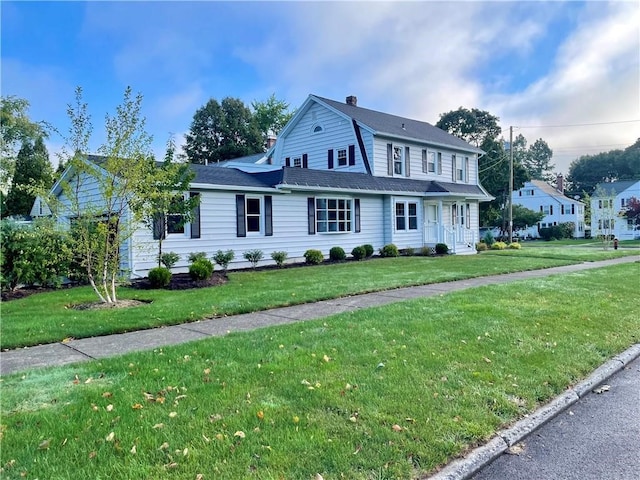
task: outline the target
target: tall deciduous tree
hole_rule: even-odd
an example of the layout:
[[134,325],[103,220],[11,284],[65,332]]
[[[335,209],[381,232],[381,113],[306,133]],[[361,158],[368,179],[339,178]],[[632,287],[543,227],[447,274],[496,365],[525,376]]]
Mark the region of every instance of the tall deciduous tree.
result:
[[282,100],[278,100],[274,93],[264,102],[254,100],[251,105],[253,110],[253,118],[262,136],[263,144],[265,144],[269,135],[273,135],[277,136],[282,129],[289,121],[293,115],[289,110],[289,104]]
[[228,97],[219,102],[212,98],[195,113],[189,131],[185,136],[184,153],[191,163],[208,164],[252,154],[263,151],[263,144],[262,137],[250,111],[240,99]]
[[435,126],[444,130],[462,139],[475,146],[480,147],[487,140],[492,140],[497,138],[501,133],[501,129],[498,123],[500,119],[486,111],[474,108],[470,110],[459,106],[459,109],[442,114]]
[[592,155],[582,156],[572,162],[569,169],[568,181],[570,186],[571,192],[576,194],[593,193],[597,185],[601,183],[622,180],[640,179],[640,138],[635,143],[624,150],[613,150]]
[[15,169],[10,190],[6,199],[6,210],[5,215],[19,215],[28,216],[35,200],[36,192],[49,189],[53,182],[53,170],[49,160],[49,156],[42,137],[38,137],[33,146],[29,140],[24,141],[16,159]]
[[106,141],[98,150],[101,155],[98,161],[92,161],[86,154],[92,127],[86,104],[82,100],[82,91],[79,87],[76,91],[76,104],[68,108],[71,124],[70,133],[67,144],[71,151],[67,163],[74,173],[60,183],[63,194],[59,203],[49,202],[60,214],[72,219],[72,229],[80,262],[86,270],[89,282],[102,302],[112,304],[117,302],[117,279],[121,271],[120,247],[131,237],[141,218],[139,211],[132,207],[134,199],[145,193],[145,186],[153,169],[153,159],[150,153],[151,137],[145,132],[145,120],[141,113],[142,95],[133,96],[130,87],[125,90],[123,102],[117,107],[115,115],[107,115],[105,122]]

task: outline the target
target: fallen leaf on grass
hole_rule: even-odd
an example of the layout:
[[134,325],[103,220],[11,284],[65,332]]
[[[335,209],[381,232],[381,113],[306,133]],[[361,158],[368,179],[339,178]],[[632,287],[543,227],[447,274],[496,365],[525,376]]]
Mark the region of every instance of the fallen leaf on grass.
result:
[[109,433],[105,439],[106,441],[111,442],[113,441],[115,437],[115,433],[113,431]]
[[164,428],[164,424],[163,423],[160,423],[156,424],[151,428],[155,429],[159,429]]
[[45,450],[49,448],[50,444],[50,439],[48,439],[43,441],[39,444],[38,449],[43,450]]
[[237,431],[234,433],[234,437],[238,437],[242,439],[246,438],[245,437],[245,433],[242,431]]
[[395,424],[392,426],[392,430],[394,430],[396,432],[400,432],[404,429],[402,427],[397,424]]

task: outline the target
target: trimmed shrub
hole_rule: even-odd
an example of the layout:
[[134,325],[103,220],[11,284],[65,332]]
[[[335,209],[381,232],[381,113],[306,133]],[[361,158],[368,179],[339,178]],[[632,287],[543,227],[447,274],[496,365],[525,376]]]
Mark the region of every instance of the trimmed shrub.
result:
[[442,243],[437,243],[435,246],[435,253],[438,255],[443,255],[448,254],[449,250],[449,248],[446,244]]
[[168,252],[161,255],[160,260],[161,264],[168,269],[169,269],[173,268],[180,258],[180,255],[174,252]]
[[381,257],[395,257],[399,256],[399,252],[397,247],[396,245],[391,243],[386,245],[381,248],[379,252]]
[[192,263],[189,267],[189,274],[193,280],[204,280],[209,278],[212,276],[214,269],[212,262],[205,258],[199,258]]
[[487,231],[482,238],[482,243],[486,244],[487,246],[491,246],[495,241],[495,239],[491,231]]
[[2,220],[1,227],[0,283],[3,290],[16,288],[19,284],[53,287],[59,287],[62,281],[62,277],[67,275],[74,257],[73,248],[73,240],[68,233],[61,230],[49,219],[43,219],[35,222],[31,225],[20,225],[11,220]]
[[305,260],[307,264],[316,265],[322,263],[324,259],[324,257],[321,251],[313,249],[308,249],[304,254]]
[[498,242],[494,242],[491,246],[491,250],[502,250],[506,249],[507,245],[505,242],[499,241]]
[[206,261],[207,257],[206,252],[193,252],[189,254],[188,259],[189,262],[192,263],[196,262],[198,260],[205,259]]
[[172,274],[168,267],[157,267],[149,270],[148,278],[152,288],[164,288],[170,284]]
[[415,254],[415,249],[412,247],[408,247],[403,250],[403,255],[408,256],[414,256]]
[[215,263],[219,265],[223,270],[225,273],[229,264],[235,257],[233,250],[228,250],[224,253],[222,250],[218,250],[214,256],[212,257]]
[[343,248],[338,246],[335,246],[330,249],[329,256],[330,260],[335,261],[344,261],[346,258],[346,254]]
[[430,256],[431,254],[431,249],[427,246],[422,246],[420,250],[420,254],[423,256]]
[[367,243],[361,246],[363,246],[366,253],[365,258],[373,257],[373,253],[375,250],[373,249],[373,245],[371,245]]
[[485,251],[489,248],[488,247],[487,243],[483,242],[478,242],[476,245],[476,251],[480,252],[481,251]]
[[271,257],[274,261],[276,264],[278,268],[282,268],[288,256],[288,255],[286,251],[275,251],[271,253]]
[[361,260],[365,258],[366,256],[366,250],[364,246],[357,246],[352,249],[351,254],[355,260]]
[[258,263],[263,257],[263,251],[258,249],[253,249],[255,250],[251,250],[244,252],[243,257],[252,264],[252,268],[254,268],[255,269]]
[[508,245],[509,250],[510,249],[521,249],[521,244],[517,242],[513,242]]

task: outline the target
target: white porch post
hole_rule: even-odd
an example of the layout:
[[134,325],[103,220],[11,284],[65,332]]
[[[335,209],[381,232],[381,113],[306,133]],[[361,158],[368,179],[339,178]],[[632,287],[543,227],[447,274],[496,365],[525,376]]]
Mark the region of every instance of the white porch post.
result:
[[439,224],[437,230],[437,243],[443,243],[444,241],[444,223],[443,208],[443,204],[442,199],[439,199],[437,204]]

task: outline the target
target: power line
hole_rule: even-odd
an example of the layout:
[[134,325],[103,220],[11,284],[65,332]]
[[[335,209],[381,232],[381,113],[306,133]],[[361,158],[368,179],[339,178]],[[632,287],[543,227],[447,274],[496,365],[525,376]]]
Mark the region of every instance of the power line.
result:
[[627,120],[621,121],[603,122],[593,123],[575,124],[553,125],[514,126],[513,128],[523,129],[532,128],[556,128],[579,127],[589,126],[608,125],[640,122],[640,118],[636,120]]

